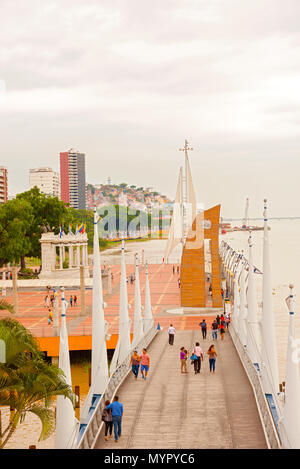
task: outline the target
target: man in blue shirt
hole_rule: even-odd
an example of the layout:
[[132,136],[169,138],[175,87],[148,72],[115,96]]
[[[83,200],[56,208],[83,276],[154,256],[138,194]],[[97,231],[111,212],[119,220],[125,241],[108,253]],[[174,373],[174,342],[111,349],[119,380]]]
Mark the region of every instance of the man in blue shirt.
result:
[[111,409],[112,413],[112,421],[114,429],[115,441],[116,442],[118,442],[118,440],[121,435],[121,425],[123,413],[123,406],[118,400],[118,396],[116,395],[113,402],[106,407],[106,411],[107,410]]

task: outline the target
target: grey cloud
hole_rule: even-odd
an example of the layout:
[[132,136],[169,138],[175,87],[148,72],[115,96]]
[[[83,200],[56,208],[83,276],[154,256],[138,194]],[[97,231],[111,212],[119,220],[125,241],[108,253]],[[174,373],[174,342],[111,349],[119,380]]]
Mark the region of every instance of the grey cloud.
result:
[[[0,99],[0,139],[1,162],[9,166],[10,184],[14,191],[27,189],[25,174],[30,166],[46,165],[58,168],[58,152],[64,148],[77,147],[87,153],[87,173],[92,183],[111,175],[115,180],[155,186],[172,197],[181,155],[177,150],[186,135],[196,149],[191,159],[199,198],[210,204],[210,197],[224,198],[228,213],[239,209],[234,192],[247,190],[243,186],[244,164],[251,164],[251,177],[258,171],[270,169],[270,160],[287,156],[289,162],[294,163],[299,148],[298,105],[300,99],[297,81],[300,73],[299,30],[300,4],[298,0],[255,0],[244,2],[237,0],[154,0],[150,3],[142,0],[54,0],[47,2],[32,0],[2,0],[0,7],[0,81],[5,80],[8,100]],[[278,204],[283,205],[273,188],[270,175],[267,184]],[[255,181],[249,180],[249,192],[260,192]],[[224,173],[229,187],[236,187],[235,191],[223,191]],[[217,166],[218,170],[213,183],[208,176]],[[275,164],[273,180],[277,181],[280,170]],[[260,172],[258,178],[261,185],[263,180]]]

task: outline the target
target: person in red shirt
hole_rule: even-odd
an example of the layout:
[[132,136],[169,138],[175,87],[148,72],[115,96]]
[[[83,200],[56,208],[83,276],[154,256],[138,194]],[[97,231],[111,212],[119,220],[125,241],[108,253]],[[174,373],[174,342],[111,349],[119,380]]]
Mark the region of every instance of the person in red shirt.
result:
[[[146,380],[147,375],[149,370],[150,364],[150,357],[148,353],[147,352],[146,348],[144,348],[142,353],[141,356],[141,369],[142,379]],[[145,371],[145,375],[144,373]]]

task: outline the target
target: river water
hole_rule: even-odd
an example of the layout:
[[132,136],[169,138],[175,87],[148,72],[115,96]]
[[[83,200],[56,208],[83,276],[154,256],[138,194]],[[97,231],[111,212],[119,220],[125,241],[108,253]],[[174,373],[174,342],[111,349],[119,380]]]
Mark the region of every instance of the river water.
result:
[[[295,286],[295,312],[296,336],[300,339],[300,221],[296,220],[292,221],[270,221],[271,229],[269,233],[271,248],[272,282],[273,289],[274,311],[276,322],[276,333],[280,381],[284,381],[286,354],[288,323],[289,315],[285,300],[289,293],[288,285],[292,282]],[[14,437],[6,448],[27,448],[31,444],[36,444],[38,448],[53,448],[54,440],[53,435],[44,442],[37,443],[40,427],[38,418],[30,414],[19,427]],[[143,250],[145,259],[152,263],[158,263],[162,261],[166,240],[151,240],[153,241],[126,243],[127,263],[133,263],[134,253]],[[88,391],[88,375],[87,366],[72,365],[72,386],[79,385],[81,392],[81,405],[83,403],[85,396]],[[248,232],[234,232],[222,235],[221,239],[225,240],[236,250],[244,250],[244,254],[248,258]],[[253,252],[254,264],[262,270],[263,236],[263,231],[253,231],[254,250]],[[113,264],[120,263],[119,249],[102,252],[102,261]],[[176,263],[180,257],[180,245],[172,253],[171,262]],[[257,276],[257,295],[258,303],[261,302],[261,276]],[[7,420],[10,412],[2,408],[2,415],[3,425]],[[262,315],[260,309],[258,309],[258,316]]]
[[[300,339],[300,220],[280,221],[278,220],[274,221],[270,220],[269,224],[271,228],[269,232],[271,259],[273,298],[273,304],[276,323],[276,334],[278,354],[279,373],[280,381],[284,381],[285,371],[287,339],[288,330],[289,312],[285,300],[289,294],[289,284],[294,284],[295,304],[295,321],[296,337]],[[248,258],[248,238],[249,234],[246,232],[232,232],[221,237],[236,250],[244,250],[245,257]],[[262,270],[263,249],[263,231],[252,231],[253,243],[253,257],[254,263],[258,268]],[[257,275],[257,297],[259,304],[262,300],[262,276]],[[262,309],[258,309],[258,317],[260,318]]]

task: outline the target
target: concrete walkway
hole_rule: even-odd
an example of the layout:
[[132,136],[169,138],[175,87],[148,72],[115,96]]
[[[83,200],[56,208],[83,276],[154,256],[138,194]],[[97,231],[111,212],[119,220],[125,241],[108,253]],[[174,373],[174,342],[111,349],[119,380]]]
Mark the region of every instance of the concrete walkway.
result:
[[[151,366],[146,382],[139,377],[136,382],[131,373],[118,392],[120,402],[124,405],[123,427],[121,439],[116,443],[113,437],[106,442],[102,433],[97,441],[96,448],[114,449],[147,448],[161,449],[198,448],[267,448],[264,435],[251,386],[228,333],[222,343],[218,337],[216,348],[218,355],[215,374],[209,374],[207,350],[212,343],[210,331],[206,340],[202,340],[200,331],[180,331],[176,333],[174,346],[169,346],[167,332],[163,330],[154,340],[148,350],[151,358]],[[179,351],[181,346],[191,349],[195,341],[199,341],[204,353],[204,360],[200,374],[195,375],[189,359],[187,367],[189,374],[180,374]]]

